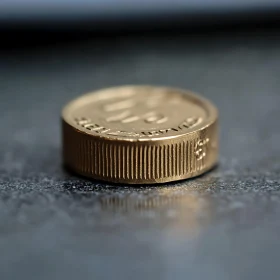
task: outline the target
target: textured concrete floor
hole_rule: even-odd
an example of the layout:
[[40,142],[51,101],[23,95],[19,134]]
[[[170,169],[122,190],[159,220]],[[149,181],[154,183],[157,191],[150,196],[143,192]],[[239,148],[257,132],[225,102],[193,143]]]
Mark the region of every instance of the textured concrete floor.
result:
[[[177,35],[158,35],[131,37],[98,38],[42,47],[0,51],[0,58],[0,274],[0,279],[192,279],[279,279],[280,236],[280,125],[280,101],[279,84],[280,62],[280,42],[279,31],[267,31],[223,34]],[[61,167],[60,124],[60,109],[67,102],[78,95],[93,89],[122,84],[146,84],[165,85],[186,88],[199,92],[216,104],[220,112],[221,137],[220,164],[216,169],[198,178],[168,185],[131,187],[110,185],[81,178],[67,172]]]

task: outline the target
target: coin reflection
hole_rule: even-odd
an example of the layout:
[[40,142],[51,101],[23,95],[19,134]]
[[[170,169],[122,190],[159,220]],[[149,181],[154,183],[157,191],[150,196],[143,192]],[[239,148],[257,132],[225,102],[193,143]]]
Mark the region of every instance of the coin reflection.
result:
[[111,186],[98,183],[93,184],[89,181],[84,181],[78,180],[75,182],[71,181],[71,184],[64,184],[68,194],[72,196],[79,205],[83,204],[83,207],[92,209],[92,218],[103,225],[120,224],[118,225],[126,224],[140,229],[150,228],[152,224],[156,229],[157,225],[164,229],[167,234],[175,232],[179,234],[194,234],[199,232],[202,226],[206,226],[212,220],[212,214],[215,209],[215,204],[212,202],[213,198],[209,194],[209,188],[213,190],[217,183],[214,171],[196,179],[174,184],[169,184],[165,186],[141,186],[137,187],[117,186]]
[[198,233],[201,226],[206,224],[211,220],[212,207],[211,202],[208,197],[198,193],[188,192],[178,192],[173,188],[164,188],[144,194],[137,194],[133,193],[125,196],[115,195],[101,197],[99,201],[103,211],[121,212],[132,219],[131,216],[138,221],[138,217],[149,219],[154,223],[159,224],[165,228],[170,229],[173,236],[174,232],[178,234],[193,234]]

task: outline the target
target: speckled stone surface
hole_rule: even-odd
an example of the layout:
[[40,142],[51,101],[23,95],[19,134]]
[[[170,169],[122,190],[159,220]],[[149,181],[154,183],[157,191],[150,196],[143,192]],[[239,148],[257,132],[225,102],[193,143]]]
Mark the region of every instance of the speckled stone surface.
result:
[[[10,50],[2,50],[0,54],[0,262],[0,279],[201,279],[216,280],[233,279],[278,279],[280,271],[279,261],[280,255],[280,96],[280,45],[279,30],[240,33],[164,36],[160,35],[131,37],[95,38],[45,47]],[[186,88],[199,92],[216,104],[220,112],[220,162],[216,169],[198,178],[165,185],[132,187],[92,181],[68,173],[61,164],[60,125],[60,110],[65,103],[82,93],[99,88],[122,84],[146,84],[165,85]]]

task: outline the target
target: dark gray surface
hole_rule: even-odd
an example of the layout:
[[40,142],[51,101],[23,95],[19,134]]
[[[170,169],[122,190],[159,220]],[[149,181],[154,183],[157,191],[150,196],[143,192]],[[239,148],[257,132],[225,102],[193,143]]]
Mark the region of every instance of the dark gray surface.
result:
[[[121,37],[104,40],[100,39],[21,50],[2,51],[0,58],[0,113],[0,279],[188,279],[279,279],[280,235],[280,155],[279,104],[280,43],[278,30],[222,35],[164,36],[129,38]],[[156,84],[188,88],[201,93],[215,103],[220,110],[221,136],[220,164],[218,168],[199,178],[166,185],[129,187],[111,185],[87,180],[68,173],[61,167],[60,124],[59,117],[61,107],[74,97],[87,91],[118,84]]]

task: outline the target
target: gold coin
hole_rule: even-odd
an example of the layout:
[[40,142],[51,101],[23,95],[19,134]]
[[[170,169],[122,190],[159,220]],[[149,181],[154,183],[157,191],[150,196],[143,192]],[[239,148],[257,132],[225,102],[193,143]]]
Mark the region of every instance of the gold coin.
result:
[[208,101],[188,91],[164,87],[140,86],[124,86],[104,89],[84,95],[69,103],[62,112],[63,132],[63,153],[65,165],[77,173],[96,179],[113,182],[134,184],[155,183],[160,183],[189,178],[199,175],[212,168],[217,163],[218,145],[217,121],[218,117],[216,108]]

